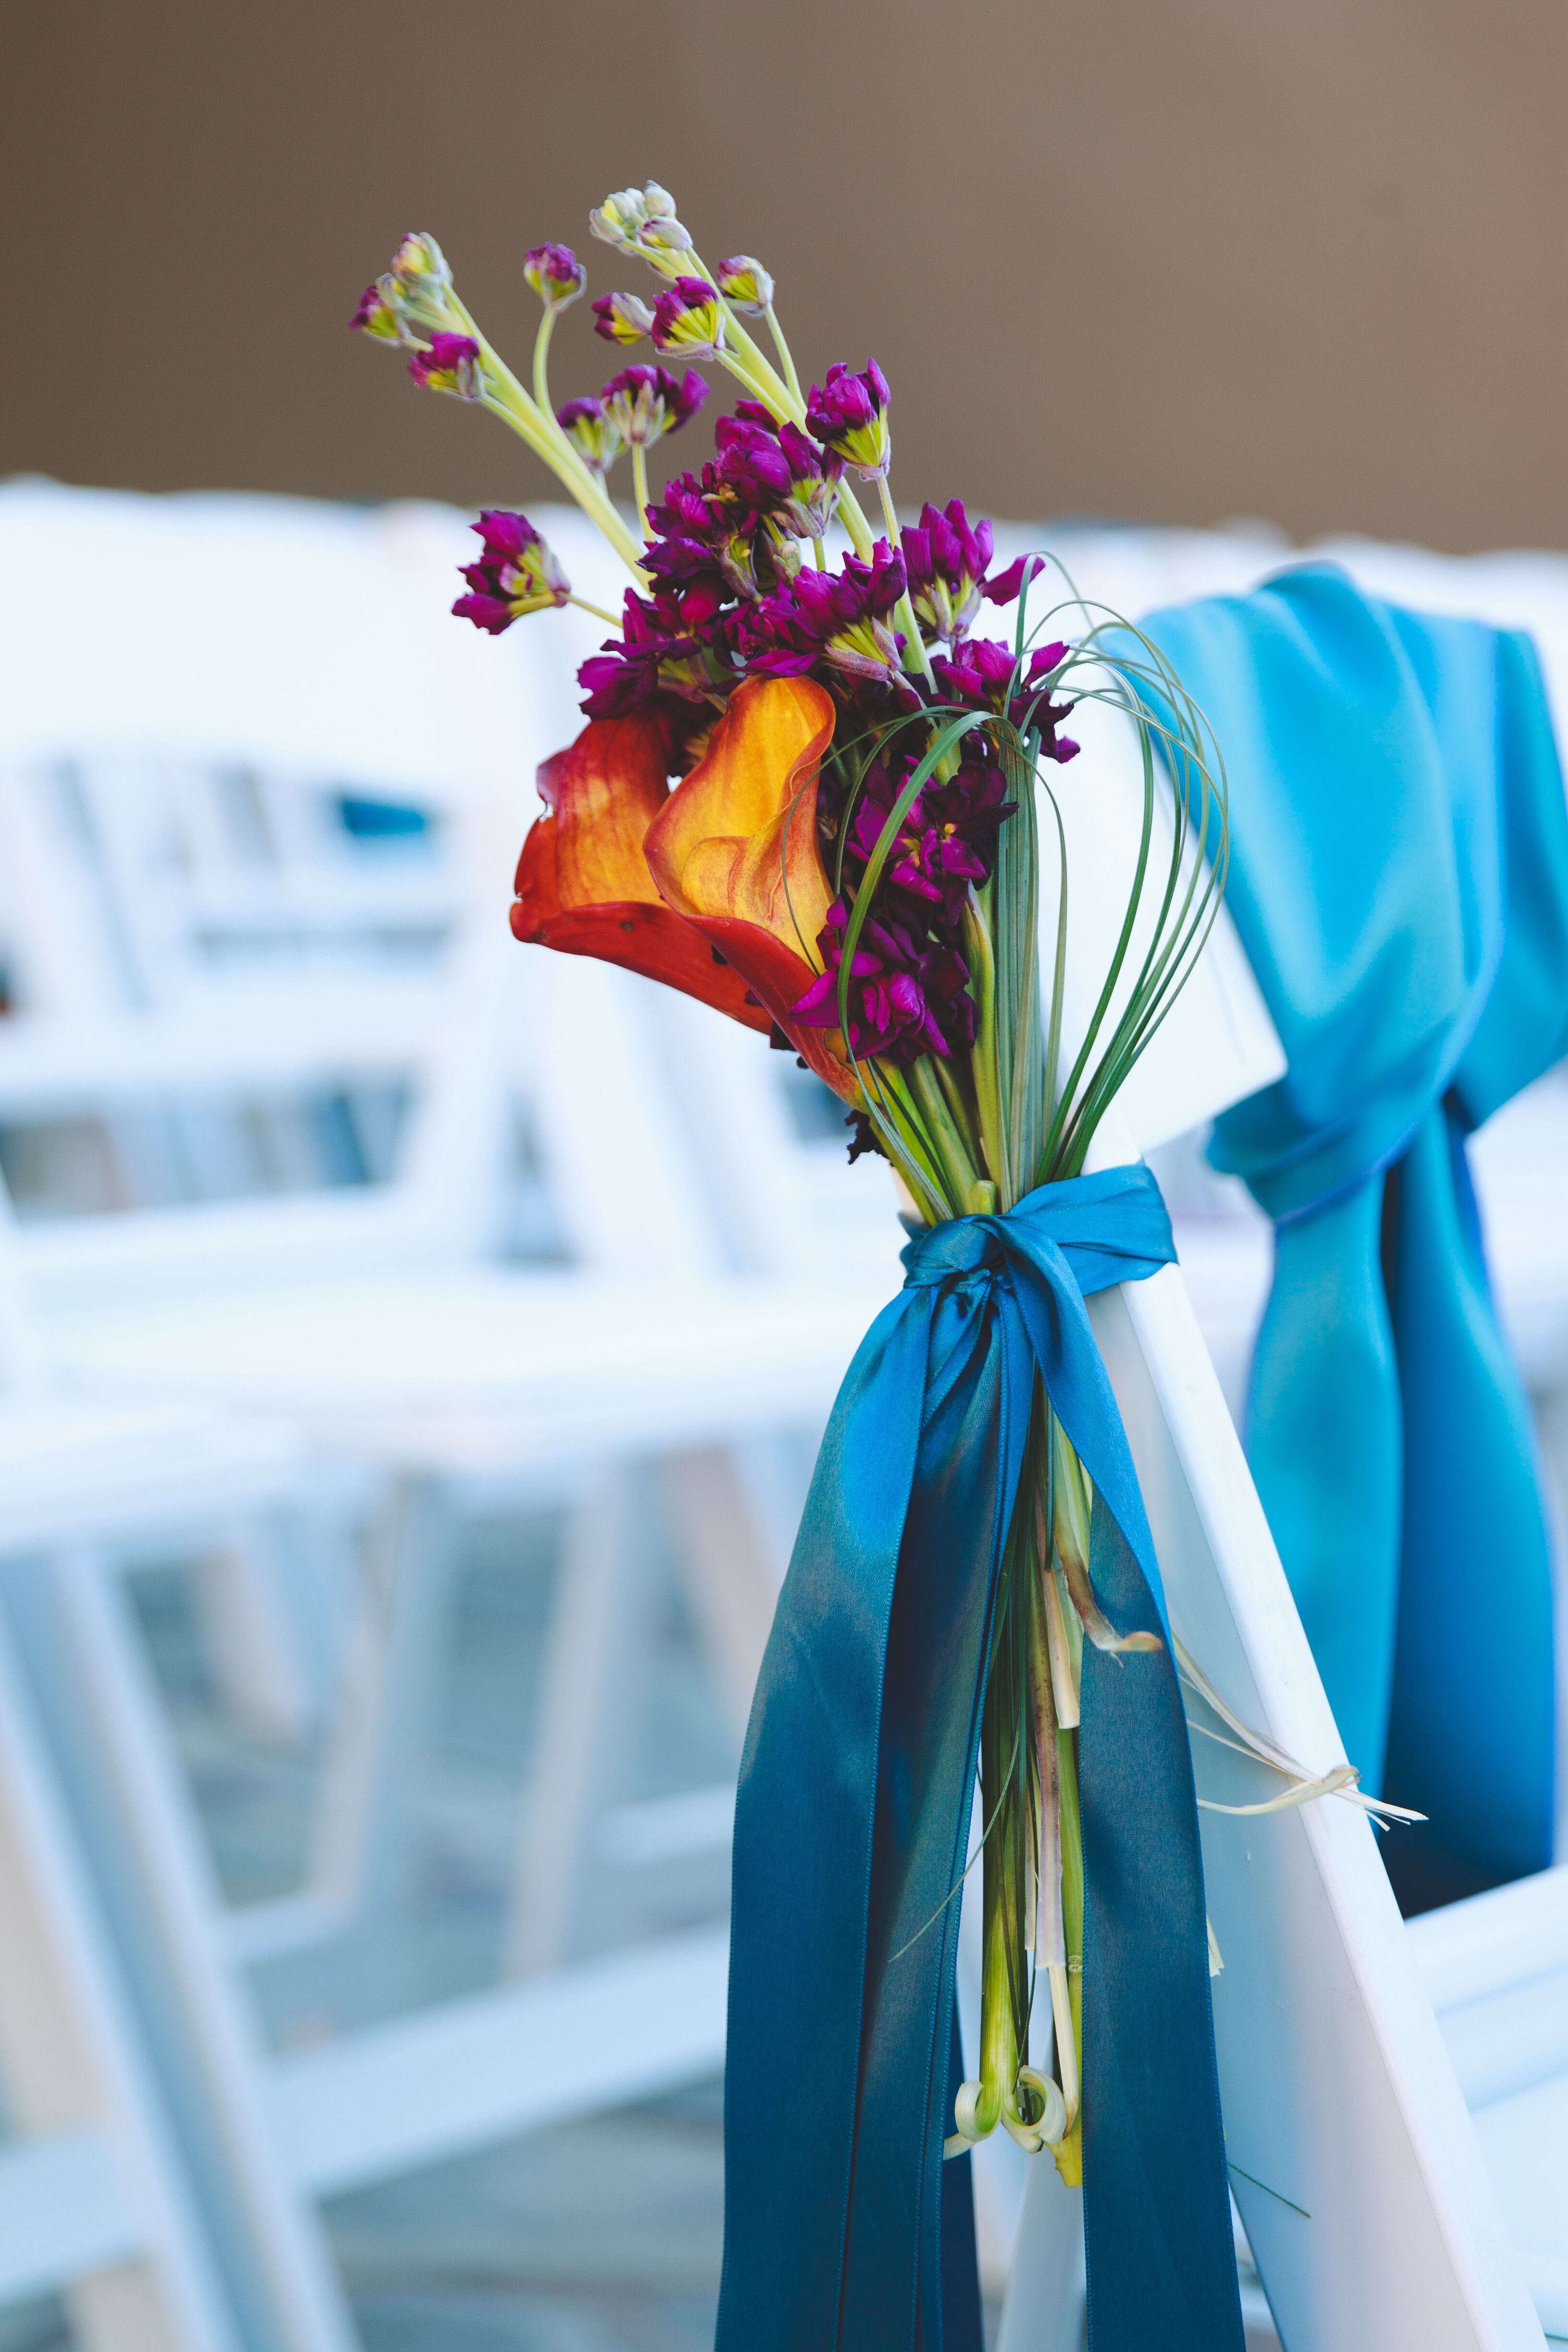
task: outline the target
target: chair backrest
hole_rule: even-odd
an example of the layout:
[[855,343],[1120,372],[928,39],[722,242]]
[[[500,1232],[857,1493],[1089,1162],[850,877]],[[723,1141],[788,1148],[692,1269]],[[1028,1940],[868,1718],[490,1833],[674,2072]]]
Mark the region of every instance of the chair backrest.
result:
[[[547,641],[553,616],[496,645],[453,623],[445,611],[468,535],[463,517],[431,507],[360,512],[266,499],[142,499],[22,483],[0,491],[0,642],[24,687],[0,719],[0,930],[16,1016],[0,1024],[0,1122],[12,1139],[50,1122],[69,1139],[89,1118],[105,1129],[112,1198],[148,1213],[30,1226],[25,1250],[45,1290],[344,1262],[344,1255],[463,1256],[516,1237],[603,1264],[712,1265],[715,1256],[681,1142],[637,1069],[637,991],[620,975],[551,974],[510,944],[505,910],[531,772],[570,716],[571,670]],[[102,628],[61,629],[67,567],[85,542],[135,592]],[[584,1024],[629,1073],[617,1097],[590,1087]],[[580,1059],[571,1067],[559,1043],[575,1026]],[[647,1180],[640,1193],[626,1178],[635,1150]],[[521,1169],[520,1134],[542,1170]]]
[[[1202,1814],[1207,1906],[1225,1968],[1214,1984],[1215,2022],[1232,2184],[1283,2340],[1300,2352],[1384,2352],[1539,2346],[1541,2335],[1480,2150],[1365,1819],[1330,1799],[1266,1816]],[[1128,1430],[1175,1630],[1237,1713],[1315,1772],[1342,1759],[1339,1737],[1178,1269],[1094,1299],[1090,1309]],[[1237,940],[1229,933],[1217,945],[1100,1130],[1092,1164],[1107,1165],[1192,1128],[1278,1075],[1280,1055]],[[1068,817],[1073,910],[1068,952],[1086,996],[1099,973],[1130,858],[1131,780],[1095,736],[1102,715],[1085,713],[1084,782],[1103,768],[1108,782]],[[1059,2263],[1059,2222],[1044,2186],[1030,2186],[1002,2342],[1022,2346]],[[1194,1759],[1201,1796],[1252,1805],[1278,1792],[1262,1770],[1218,1752]]]

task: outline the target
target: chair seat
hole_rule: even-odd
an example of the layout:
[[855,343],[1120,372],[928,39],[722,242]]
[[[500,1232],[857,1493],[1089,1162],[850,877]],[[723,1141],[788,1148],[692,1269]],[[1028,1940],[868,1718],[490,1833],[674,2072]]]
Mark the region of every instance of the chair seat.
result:
[[79,1387],[204,1399],[297,1416],[332,1444],[437,1472],[543,1467],[606,1452],[710,1443],[789,1419],[823,1415],[885,1290],[744,1278],[680,1283],[480,1269],[458,1273],[374,1276],[176,1302],[158,1308],[63,1315],[51,1322],[50,1353]]
[[1406,1932],[1429,1992],[1544,2330],[1568,2335],[1568,1868],[1557,1868],[1416,1917]]
[[108,1403],[83,1398],[26,1395],[0,1400],[0,1549],[13,1552],[36,1545],[160,1534],[220,1512],[256,1507],[291,1479],[300,1465],[298,1443],[284,1427],[202,1406],[172,1402]]

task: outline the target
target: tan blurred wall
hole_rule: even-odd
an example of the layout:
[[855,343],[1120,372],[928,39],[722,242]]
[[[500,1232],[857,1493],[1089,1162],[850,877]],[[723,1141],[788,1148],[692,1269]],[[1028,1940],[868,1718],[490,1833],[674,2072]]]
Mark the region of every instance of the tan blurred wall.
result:
[[[371,498],[411,490],[466,500],[540,494],[541,469],[489,420],[412,389],[391,357],[343,331],[355,294],[406,226],[435,230],[493,336],[525,359],[534,312],[519,271],[524,246],[551,236],[577,243],[601,292],[638,274],[585,236],[585,211],[607,188],[653,173],[673,188],[709,258],[747,248],[769,261],[804,367],[875,352],[892,379],[899,499],[952,493],[1006,514],[1090,512],[1204,522],[1248,513],[1304,533],[1345,526],[1453,547],[1568,543],[1568,5],[1560,0],[476,0],[424,8],[406,0],[60,1],[24,11],[14,0],[4,50],[7,345],[0,467],[132,486],[240,485]],[[593,387],[615,362],[587,331],[585,304],[562,324],[556,396]],[[102,594],[84,549],[84,596]]]

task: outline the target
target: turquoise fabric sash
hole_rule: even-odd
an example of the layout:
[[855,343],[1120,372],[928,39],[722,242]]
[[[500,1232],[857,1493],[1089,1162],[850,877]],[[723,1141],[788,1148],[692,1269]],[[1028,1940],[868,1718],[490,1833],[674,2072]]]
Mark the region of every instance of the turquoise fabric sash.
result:
[[1428,1828],[1391,1838],[1385,1852],[1408,1908],[1543,1867],[1551,1859],[1554,1733],[1551,1570],[1527,1402],[1496,1322],[1463,1146],[1467,1131],[1568,1051],[1568,810],[1538,665],[1529,639],[1473,622],[1412,614],[1363,595],[1337,568],[1315,565],[1285,575],[1254,594],[1159,613],[1144,624],[1212,724],[1231,783],[1229,905],[1289,1058],[1287,1076],[1217,1120],[1211,1158],[1240,1176],[1277,1223],[1276,1275],[1254,1361],[1248,1412],[1249,1458],[1349,1754],[1367,1784],[1432,1816]]
[[[942,2162],[959,2073],[953,2004],[960,1877],[964,1869],[993,1591],[1024,1458],[1037,1370],[1094,1485],[1090,1572],[1101,1607],[1121,1630],[1166,1631],[1161,1584],[1122,1423],[1083,1305],[1085,1294],[1152,1273],[1174,1253],[1155,1181],[1140,1166],[1040,1187],[1005,1215],[964,1217],[919,1236],[905,1249],[906,1286],[874,1322],[846,1378],[826,1433],[760,1678],[742,1763],[736,1822],[726,2113],[727,2216],[718,2352],[980,2352],[968,2157]],[[1202,1875],[1187,1734],[1168,1646],[1116,1660],[1085,1648],[1080,1760],[1087,1883],[1084,1998],[1085,2229],[1094,2352],[1242,2352],[1213,2042]]]

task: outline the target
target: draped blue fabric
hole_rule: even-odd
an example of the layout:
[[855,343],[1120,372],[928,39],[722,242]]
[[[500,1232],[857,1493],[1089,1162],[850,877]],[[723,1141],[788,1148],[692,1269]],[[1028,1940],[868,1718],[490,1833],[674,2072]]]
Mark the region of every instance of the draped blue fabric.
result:
[[1550,1562],[1527,1402],[1496,1321],[1466,1161],[1465,1133],[1568,1051],[1568,810],[1538,663],[1529,639],[1474,622],[1413,614],[1364,595],[1333,566],[1289,572],[1251,595],[1161,612],[1144,625],[1214,728],[1230,781],[1231,858],[1226,898],[1288,1054],[1288,1075],[1218,1119],[1210,1156],[1246,1181],[1277,1224],[1276,1274],[1251,1371],[1247,1444],[1253,1470],[1351,1759],[1367,1784],[1428,1813],[1430,1825],[1390,1843],[1391,1865],[1415,1904],[1516,1876],[1550,1862],[1554,1743]]
[[[1105,1612],[1122,1631],[1164,1629],[1163,1593],[1123,1428],[1082,1300],[1087,1293],[1150,1274],[1174,1255],[1163,1204],[1147,1169],[1124,1168],[1037,1189],[1005,1215],[963,1217],[917,1237],[905,1251],[906,1286],[874,1322],[846,1378],[826,1433],[762,1672],[745,1748],[736,1817],[726,2113],[727,2217],[718,2352],[980,2352],[968,2157],[942,2162],[959,2074],[953,1999],[960,1881],[965,1860],[993,1594],[1025,1454],[1037,1371],[1095,1486],[1089,1571]],[[1241,2333],[1214,2056],[1201,1864],[1186,1731],[1169,1648],[1117,1659],[1085,1649],[1080,1763],[1087,1885],[1084,1983],[1085,2227],[1094,2352],[1241,2352]]]

